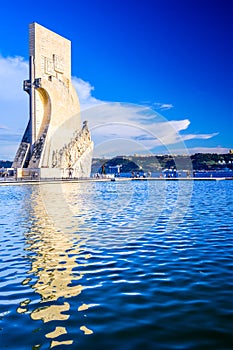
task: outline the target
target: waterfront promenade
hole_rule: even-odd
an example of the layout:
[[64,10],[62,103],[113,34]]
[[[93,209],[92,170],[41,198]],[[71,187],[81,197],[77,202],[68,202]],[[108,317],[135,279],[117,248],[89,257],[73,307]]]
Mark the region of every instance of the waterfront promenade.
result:
[[118,181],[116,182],[127,181],[216,181],[229,180],[233,180],[233,177],[183,177],[171,178],[151,177],[147,177],[143,178],[143,177],[138,178],[126,177],[121,177],[113,178],[103,177],[101,178],[78,178],[50,179],[20,179],[16,180],[15,178],[4,178],[0,179],[0,185],[15,185],[32,184],[37,185],[45,183],[69,183],[92,182],[111,182]]

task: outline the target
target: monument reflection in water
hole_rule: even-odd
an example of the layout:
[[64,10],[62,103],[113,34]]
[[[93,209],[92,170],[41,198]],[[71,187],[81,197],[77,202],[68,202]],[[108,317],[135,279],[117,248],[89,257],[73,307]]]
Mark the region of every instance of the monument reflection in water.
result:
[[[67,330],[60,321],[68,320],[70,316],[69,310],[70,310],[69,298],[77,296],[82,292],[83,287],[81,281],[83,274],[79,272],[79,266],[85,267],[87,265],[84,260],[88,260],[91,256],[90,254],[82,254],[85,240],[75,233],[75,225],[78,225],[82,220],[79,212],[75,212],[76,206],[72,207],[72,213],[69,209],[69,205],[67,201],[72,192],[72,187],[64,185],[57,184],[49,185],[45,184],[40,186],[32,192],[30,204],[30,213],[28,213],[32,219],[32,224],[30,232],[26,233],[26,250],[31,263],[31,269],[28,274],[36,277],[34,284],[31,277],[26,278],[22,283],[24,285],[29,285],[35,292],[39,294],[41,299],[38,306],[30,312],[30,317],[34,320],[40,320],[45,323],[56,321],[56,327],[44,336],[52,340],[51,347],[62,345],[68,345],[73,343],[73,339],[68,339],[60,341],[56,340],[57,337],[67,334]],[[28,312],[30,300],[26,298],[17,309],[18,313],[24,313]],[[92,330],[88,328],[84,324],[79,327],[86,334],[93,334]],[[82,311],[86,310],[91,306],[84,303],[78,307],[77,311]],[[73,216],[79,217],[79,219],[71,222]],[[83,263],[78,263],[79,256]],[[63,193],[62,186],[67,187]]]
[[233,221],[232,217],[233,207],[232,195],[233,181],[195,181],[192,186],[189,181],[165,181],[68,182],[60,185],[49,183],[0,186],[1,209],[0,214],[0,245],[0,339],[1,349],[20,350],[43,350],[52,348],[62,350],[103,350],[169,349],[206,350],[232,349],[232,289],[232,257],[233,253],[232,232]]

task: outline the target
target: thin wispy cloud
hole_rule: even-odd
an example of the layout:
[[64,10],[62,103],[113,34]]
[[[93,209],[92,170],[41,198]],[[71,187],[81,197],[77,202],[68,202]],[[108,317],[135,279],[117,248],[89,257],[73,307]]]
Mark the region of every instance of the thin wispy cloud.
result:
[[164,110],[168,110],[173,108],[175,107],[171,104],[167,103],[161,103],[155,102],[157,103],[153,103],[154,108],[157,110],[164,111]]
[[184,141],[195,139],[200,139],[205,140],[209,139],[218,135],[220,133],[212,133],[210,134],[192,134],[184,135],[182,136]]

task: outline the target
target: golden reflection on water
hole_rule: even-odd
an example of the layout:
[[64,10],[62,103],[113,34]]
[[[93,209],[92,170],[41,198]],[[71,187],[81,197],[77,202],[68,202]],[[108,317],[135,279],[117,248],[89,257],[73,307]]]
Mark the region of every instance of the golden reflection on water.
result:
[[[83,288],[81,282],[82,274],[78,272],[78,267],[88,265],[78,263],[78,259],[80,255],[84,250],[85,241],[78,234],[74,234],[75,230],[81,219],[78,206],[73,206],[72,211],[70,211],[68,200],[72,195],[69,190],[74,190],[69,186],[66,192],[59,184],[44,184],[33,190],[30,200],[29,214],[32,219],[32,223],[29,231],[26,235],[27,250],[31,260],[31,270],[27,273],[37,277],[36,282],[31,286],[41,297],[41,306],[33,310],[30,315],[33,320],[41,320],[45,323],[53,321],[65,322],[70,316],[69,311],[70,309],[69,298],[77,296],[82,292]],[[55,339],[67,333],[66,327],[61,324],[45,336],[49,339]],[[74,342],[70,339],[63,341],[51,340],[50,348],[60,345],[68,345]],[[30,302],[30,299],[21,302],[17,311],[20,313],[25,313]],[[86,334],[91,334],[94,332],[85,326],[79,328]],[[77,310],[80,311],[87,310],[89,306],[83,303]],[[30,284],[32,278],[28,277],[21,283],[24,285]],[[87,260],[91,258],[91,254],[87,254],[81,257]],[[74,214],[76,217],[76,223],[74,220]]]
[[69,317],[70,316],[66,314],[62,314],[62,312],[67,311],[69,311],[70,307],[69,303],[65,301],[63,305],[52,305],[44,307],[39,308],[35,310],[31,313],[31,318],[34,320],[43,320],[45,323],[50,321],[61,320],[67,320]]
[[56,327],[54,331],[47,334],[46,335],[47,338],[55,338],[63,334],[66,334],[67,332],[65,328],[66,327]]
[[81,330],[85,333],[83,334],[91,334],[94,332],[90,329],[89,329],[85,326],[81,326],[80,329]]

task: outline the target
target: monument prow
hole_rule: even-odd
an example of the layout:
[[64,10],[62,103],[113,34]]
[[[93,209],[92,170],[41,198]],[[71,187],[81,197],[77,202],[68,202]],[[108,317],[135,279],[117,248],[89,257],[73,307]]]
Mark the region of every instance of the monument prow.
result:
[[18,176],[32,176],[33,172],[37,174],[42,178],[44,177],[48,178],[73,176],[78,177],[90,177],[93,148],[93,144],[87,122],[81,124],[79,100],[75,89],[72,84],[71,77],[71,41],[59,35],[36,23],[29,24],[29,79],[24,81],[24,89],[29,95],[29,121],[13,163],[13,167],[17,170]]

